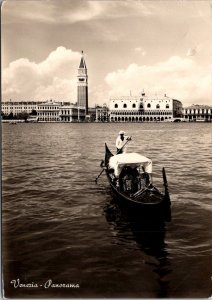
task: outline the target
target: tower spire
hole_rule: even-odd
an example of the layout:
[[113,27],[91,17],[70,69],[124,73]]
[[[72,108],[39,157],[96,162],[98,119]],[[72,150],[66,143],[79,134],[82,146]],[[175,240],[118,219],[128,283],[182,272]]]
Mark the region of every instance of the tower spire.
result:
[[82,57],[81,55],[81,59],[79,67],[81,69],[88,69],[86,67],[86,63],[85,62],[83,50],[81,52]]

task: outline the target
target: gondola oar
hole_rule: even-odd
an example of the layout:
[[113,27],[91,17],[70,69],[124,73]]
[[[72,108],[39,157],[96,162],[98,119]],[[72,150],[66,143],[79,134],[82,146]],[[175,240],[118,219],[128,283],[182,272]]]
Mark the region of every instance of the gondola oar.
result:
[[98,176],[97,176],[95,180],[96,183],[96,185],[99,178],[102,174],[104,172],[105,168],[104,167]]
[[[100,166],[103,168],[99,175],[97,176],[95,180],[95,181],[97,185],[97,182],[100,176],[101,176],[105,169],[108,165],[107,163],[107,165],[103,167],[103,163],[102,161]],[[130,140],[131,140],[132,136],[131,137],[127,139],[126,143],[118,150],[116,154],[119,154],[121,151]]]
[[164,198],[167,204],[166,206],[165,204],[165,217],[167,222],[170,222],[172,218],[171,214],[171,210],[170,205],[171,207],[171,202],[168,188],[168,184],[166,176],[165,168],[163,168],[162,173],[163,173],[163,177],[165,192],[165,198]]
[[165,195],[168,202],[170,202],[169,190],[168,189],[168,184],[166,176],[165,168],[163,167],[162,171],[163,175],[163,179],[165,191]]

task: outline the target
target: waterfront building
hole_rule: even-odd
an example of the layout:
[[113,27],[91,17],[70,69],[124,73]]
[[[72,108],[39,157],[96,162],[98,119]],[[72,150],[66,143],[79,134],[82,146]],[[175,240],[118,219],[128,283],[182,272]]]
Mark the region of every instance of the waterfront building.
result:
[[96,108],[94,107],[89,107],[88,110],[88,114],[86,118],[86,121],[91,122],[95,122],[96,120]]
[[207,121],[211,122],[212,120],[212,106],[202,105],[193,105],[183,108],[183,114],[185,121],[204,121],[208,122]]
[[29,114],[33,112],[33,111],[37,111],[37,105],[41,102],[31,101],[15,101],[9,100],[11,101],[3,101],[1,104],[1,111],[3,114],[4,115],[9,116],[7,115],[13,114],[13,116],[17,116],[22,113],[26,113]]
[[142,93],[141,96],[113,97],[115,98],[110,99],[109,108],[109,120],[112,122],[127,122],[160,121],[167,121],[177,117],[182,117],[182,103],[178,100],[170,98],[165,95],[162,97],[152,96],[154,97],[147,97],[145,93]]
[[85,115],[89,114],[88,113],[88,80],[87,69],[85,61],[83,54],[83,50],[82,53],[82,55],[78,71],[77,82],[77,105],[80,107],[85,107]]
[[96,108],[96,122],[108,122],[109,120],[109,110],[106,104],[102,104],[104,105],[102,107],[98,106]]
[[85,108],[83,107],[79,107],[75,105],[71,104],[73,105],[65,105],[60,107],[59,112],[59,118],[61,122],[81,122],[85,120]]
[[55,102],[51,100],[49,102],[41,103],[38,106],[38,121],[41,122],[81,122],[85,120],[85,109],[84,107],[80,107],[75,104],[73,104],[69,102]]
[[38,121],[41,122],[56,122],[60,121],[59,114],[59,112],[61,104],[58,102],[53,102],[52,100],[48,101],[50,102],[40,103],[37,105]]
[[42,122],[72,122],[79,121],[81,122],[85,120],[85,107],[79,107],[75,104],[68,101],[59,101],[55,102],[54,100],[49,100],[44,102],[28,101],[18,101],[20,102],[13,101],[1,102],[1,111],[3,116],[8,116],[12,113],[13,116],[17,118],[19,114],[27,113],[28,115],[33,114],[33,112],[35,117],[29,115],[28,117],[29,122],[36,120]]

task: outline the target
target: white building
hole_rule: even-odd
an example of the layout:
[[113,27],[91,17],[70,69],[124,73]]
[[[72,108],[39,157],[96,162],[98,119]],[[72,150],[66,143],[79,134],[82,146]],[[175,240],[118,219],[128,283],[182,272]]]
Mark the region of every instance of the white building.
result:
[[77,105],[72,104],[69,102],[63,103],[59,102],[55,102],[51,100],[51,101],[43,103],[38,104],[38,121],[41,122],[77,122],[84,121],[85,117],[85,108],[83,107],[77,107]]
[[61,106],[59,110],[59,117],[61,122],[80,122],[85,120],[85,107],[77,107],[77,106],[72,104],[72,105]]
[[62,101],[56,102],[52,100],[43,102],[29,101],[18,101],[20,102],[13,101],[1,102],[1,112],[4,114],[2,115],[9,116],[12,112],[13,116],[17,116],[22,113],[31,114],[34,110],[37,114],[35,117],[31,116],[27,117],[29,122],[33,121],[48,122],[60,122],[60,121],[64,122],[85,121],[85,107],[77,107],[76,105],[69,102]]
[[50,102],[40,103],[37,105],[38,121],[41,122],[56,122],[60,121],[59,114],[61,104],[58,102],[48,101]]
[[147,97],[144,92],[140,96],[117,97],[110,99],[109,107],[109,111],[110,116],[109,117],[111,122],[132,122],[155,121],[164,121],[171,120],[176,117],[182,117],[182,103],[179,101],[166,96],[160,97]]
[[11,101],[2,102],[1,105],[1,112],[5,115],[10,115],[12,112],[13,116],[16,116],[21,113],[25,113],[24,112],[29,114],[32,113],[33,110],[37,111],[37,107],[40,102],[32,101],[13,101],[9,100]]
[[185,120],[188,121],[212,121],[212,106],[202,105],[193,105],[183,108],[183,115]]

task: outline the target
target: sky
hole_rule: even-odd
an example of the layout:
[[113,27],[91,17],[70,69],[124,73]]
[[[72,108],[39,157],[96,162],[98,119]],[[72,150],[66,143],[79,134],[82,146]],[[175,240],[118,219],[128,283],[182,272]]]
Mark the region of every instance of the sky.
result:
[[139,95],[143,90],[147,95],[156,96],[161,96],[165,94],[170,97],[181,101],[184,106],[195,104],[212,105],[212,0],[174,0],[170,1],[150,0],[146,1],[136,0],[101,0],[97,1],[77,0],[7,0],[3,2],[1,11],[2,49],[2,98],[5,102],[9,100],[18,101],[44,101],[48,99],[77,102],[77,75],[82,49],[88,70],[89,94],[89,106],[100,105],[104,103],[108,103],[110,98],[117,96]]

